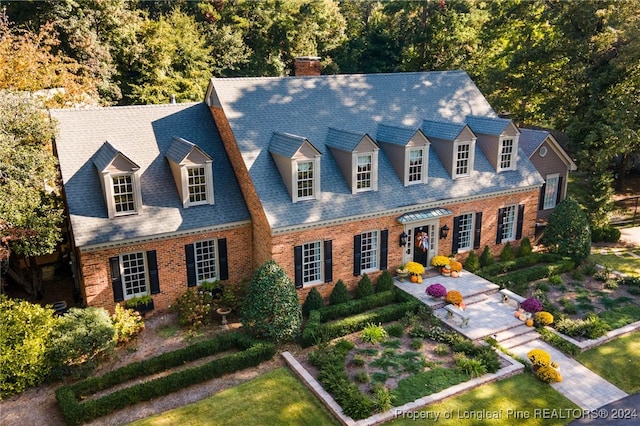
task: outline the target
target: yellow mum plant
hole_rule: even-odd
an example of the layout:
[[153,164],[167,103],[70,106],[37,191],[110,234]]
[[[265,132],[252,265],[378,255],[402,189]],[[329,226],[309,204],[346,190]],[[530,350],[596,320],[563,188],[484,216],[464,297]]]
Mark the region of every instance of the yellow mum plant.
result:
[[441,255],[436,255],[438,256],[434,256],[431,262],[431,265],[437,267],[442,267],[446,265],[449,265],[449,258],[445,256]]
[[552,314],[548,312],[544,311],[540,311],[540,312],[535,313],[534,319],[536,323],[545,326],[552,324],[554,322],[554,318]]
[[411,261],[405,264],[405,268],[410,274],[415,275],[420,275],[424,274],[425,270],[423,265],[419,263]]
[[450,265],[451,271],[460,272],[462,269],[462,263],[458,261],[454,260],[450,260]]
[[463,299],[462,293],[456,290],[452,290],[447,292],[445,299],[445,301],[454,305],[459,305],[462,303]]
[[533,366],[540,367],[546,367],[550,365],[551,361],[551,357],[549,353],[543,350],[539,349],[533,349],[526,354]]

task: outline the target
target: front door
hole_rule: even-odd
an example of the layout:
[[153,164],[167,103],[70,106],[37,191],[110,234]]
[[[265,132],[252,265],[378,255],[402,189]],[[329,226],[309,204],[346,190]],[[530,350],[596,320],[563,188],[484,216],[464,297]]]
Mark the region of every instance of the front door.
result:
[[431,236],[429,233],[429,226],[425,226],[421,227],[413,228],[413,257],[413,261],[421,264],[426,267],[430,266],[428,262],[430,258],[430,248],[431,244],[430,240]]

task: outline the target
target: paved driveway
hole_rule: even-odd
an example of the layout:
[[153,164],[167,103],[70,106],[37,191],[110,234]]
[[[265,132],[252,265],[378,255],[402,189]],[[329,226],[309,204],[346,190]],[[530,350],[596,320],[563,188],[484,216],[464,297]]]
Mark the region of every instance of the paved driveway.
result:
[[620,229],[621,233],[621,240],[632,244],[640,247],[640,226],[637,227],[625,228]]

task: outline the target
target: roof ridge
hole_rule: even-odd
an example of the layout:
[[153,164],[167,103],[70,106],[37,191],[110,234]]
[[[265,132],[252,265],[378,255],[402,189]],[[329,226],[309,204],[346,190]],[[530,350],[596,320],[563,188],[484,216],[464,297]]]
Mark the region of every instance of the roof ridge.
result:
[[258,76],[236,77],[213,77],[209,80],[212,82],[217,81],[235,81],[258,80],[270,80],[289,79],[330,78],[340,78],[360,76],[377,77],[394,75],[409,75],[428,74],[432,75],[441,74],[467,74],[465,70],[459,69],[454,70],[423,71],[415,72],[406,71],[402,72],[361,73],[341,74],[326,74],[314,76],[297,76],[293,75],[289,76]]
[[155,108],[170,107],[175,108],[181,106],[197,105],[205,102],[201,101],[192,101],[194,102],[174,103],[176,104],[169,103],[155,104],[133,105],[125,105],[103,106],[94,106],[83,108],[52,108],[48,111],[57,112],[66,112],[71,111],[75,112],[82,111],[100,111],[120,109],[143,109],[147,108],[151,109]]

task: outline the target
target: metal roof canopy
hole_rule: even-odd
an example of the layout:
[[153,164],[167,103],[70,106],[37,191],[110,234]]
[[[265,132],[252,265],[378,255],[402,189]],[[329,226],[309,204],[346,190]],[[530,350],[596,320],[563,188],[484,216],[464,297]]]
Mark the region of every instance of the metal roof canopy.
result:
[[436,218],[453,215],[453,212],[447,209],[443,208],[431,208],[433,209],[428,209],[414,212],[406,213],[401,216],[397,218],[398,222],[402,224],[407,224],[426,220]]

